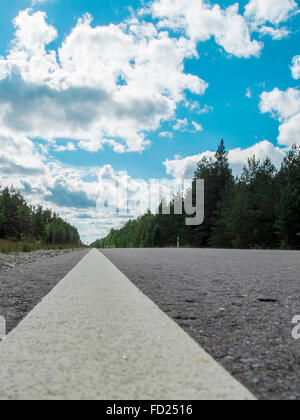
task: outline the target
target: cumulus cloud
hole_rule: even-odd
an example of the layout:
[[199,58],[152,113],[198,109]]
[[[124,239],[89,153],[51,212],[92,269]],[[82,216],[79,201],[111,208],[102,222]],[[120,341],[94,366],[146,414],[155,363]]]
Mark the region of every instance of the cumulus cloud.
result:
[[[113,215],[96,211],[96,204],[99,197],[99,185],[94,168],[87,169],[65,166],[50,156],[49,152],[73,151],[80,148],[90,151],[98,151],[107,143],[117,153],[128,151],[141,151],[148,145],[147,132],[158,129],[162,121],[174,120],[177,103],[186,101],[186,91],[201,95],[205,93],[208,85],[198,77],[184,72],[184,61],[197,55],[195,43],[183,37],[171,38],[167,32],[157,30],[154,25],[132,19],[119,25],[93,26],[91,16],[81,18],[57,51],[50,48],[51,44],[58,36],[56,29],[47,23],[47,15],[43,12],[29,9],[20,12],[14,21],[15,35],[6,57],[0,57],[0,185],[13,185],[24,193],[29,203],[49,206],[80,229],[83,239],[91,240],[107,233],[107,227],[117,227],[132,216]],[[141,182],[129,179],[132,196],[138,199]],[[61,144],[62,139],[67,139],[66,144]],[[56,145],[56,139],[60,139],[60,143]]]
[[291,32],[286,28],[275,28],[268,26],[264,26],[260,28],[259,27],[258,31],[262,36],[268,35],[274,40],[280,40],[286,38],[290,35]]
[[300,56],[298,55],[299,56],[295,56],[292,61],[292,68],[291,66],[292,74],[293,78],[297,80],[300,78]]
[[260,109],[262,113],[269,113],[280,122],[278,141],[280,145],[290,146],[294,144],[300,144],[300,89],[291,88],[286,91],[282,91],[276,88],[270,92],[263,92],[260,99]]
[[283,159],[286,154],[285,150],[273,145],[270,141],[265,140],[258,143],[251,147],[244,149],[238,148],[230,150],[228,155],[229,161],[233,168],[235,175],[241,172],[244,165],[247,163],[248,159],[255,155],[259,159],[262,161],[269,157],[275,165],[279,168]]
[[88,15],[80,19],[72,31],[65,39],[58,51],[51,50],[48,46],[57,36],[57,30],[47,23],[45,12],[34,12],[29,9],[19,13],[14,22],[16,28],[15,37],[8,55],[0,60],[0,100],[2,107],[0,114],[0,124],[7,131],[29,137],[36,137],[51,140],[57,138],[69,138],[80,141],[80,147],[97,152],[105,144],[109,144],[118,152],[143,150],[148,144],[146,136],[149,131],[158,129],[161,122],[173,118],[178,103],[185,99],[185,92],[190,91],[201,96],[206,90],[207,84],[198,77],[184,72],[183,60],[196,56],[195,44],[184,37],[178,39],[172,38],[165,32],[158,32],[152,24],[144,24],[135,18],[119,25],[92,26],[92,18]]
[[171,28],[175,30],[182,31],[191,39],[197,42],[201,42],[206,41],[213,37],[218,45],[219,45],[228,53],[238,57],[246,58],[259,56],[263,47],[263,43],[253,38],[253,33],[257,32],[264,36],[269,35],[275,40],[279,40],[288,36],[290,32],[287,28],[279,27],[279,25],[286,21],[298,11],[297,3],[293,0],[251,0],[246,6],[244,15],[238,2],[226,8],[222,8],[219,4],[213,4],[207,0],[154,0],[149,7],[144,10],[144,13],[151,13],[155,18],[159,19],[158,25],[163,28]]
[[251,39],[251,34],[248,25],[244,18],[239,12],[239,4],[237,3],[223,10],[218,4],[212,5],[208,1],[200,0],[155,0],[151,6],[151,12],[154,17],[159,19],[159,27],[171,28],[184,31],[194,42],[206,41],[213,37],[218,45],[223,47],[225,51],[238,57],[244,57],[259,56],[263,45],[259,42]]
[[83,209],[87,207],[95,207],[97,196],[97,181],[91,182],[86,182],[82,179],[86,173],[89,173],[89,169],[64,167],[61,163],[44,154],[40,147],[31,140],[23,137],[10,137],[0,136],[0,161],[1,185],[13,185],[17,188],[34,197],[34,200],[54,204],[60,208],[67,207],[65,208]]
[[246,7],[245,16],[251,20],[257,26],[265,24],[267,21],[274,25],[278,25],[283,22],[285,22],[293,15],[297,12],[298,8],[297,3],[293,0],[250,0]]
[[251,0],[246,6],[244,16],[250,27],[253,32],[257,32],[263,36],[269,36],[274,40],[280,40],[288,37],[292,32],[286,27],[282,25],[288,21],[293,16],[299,12],[297,3],[293,0]]
[[[98,184],[95,169],[72,168],[63,166],[60,162],[56,161],[47,154],[47,149],[27,138],[20,135],[11,136],[0,134],[0,186],[13,186],[24,194],[29,203],[33,205],[37,205],[41,204],[54,210],[70,222],[79,227],[79,222],[76,217],[86,211],[93,219],[91,229],[95,228],[95,224],[99,223],[103,220],[107,221],[108,216],[97,214],[96,209],[96,203],[98,196]],[[84,239],[89,240],[88,236],[84,229],[83,225],[88,222],[80,220],[80,225],[82,229],[81,233]],[[90,176],[94,175],[94,180],[84,181],[84,178],[89,175]],[[116,223],[120,223],[119,219]]]
[[39,176],[45,174],[45,167],[44,162],[46,158],[42,152],[37,150],[32,141],[21,136],[9,137],[0,133],[0,172],[7,175],[6,176],[14,174],[28,176]]
[[[285,151],[267,141],[262,141],[247,149],[236,148],[229,151],[228,158],[235,175],[239,175],[242,171],[244,166],[247,162],[247,160],[255,155],[258,159],[264,160],[268,157],[279,167],[282,160],[285,155]],[[206,152],[184,158],[178,157],[172,160],[166,160],[164,164],[167,173],[173,177],[180,180],[188,179],[192,179],[198,163],[204,156],[214,159],[215,152],[207,151]]]

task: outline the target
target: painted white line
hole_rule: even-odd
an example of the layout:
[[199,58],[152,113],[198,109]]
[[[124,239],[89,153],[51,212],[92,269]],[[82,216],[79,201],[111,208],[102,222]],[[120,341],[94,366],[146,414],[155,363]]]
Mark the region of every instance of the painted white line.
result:
[[19,325],[0,345],[0,399],[114,399],[119,400],[128,399],[137,400],[168,399],[172,400],[183,399],[254,399],[250,392],[235,380],[175,323],[133,285],[109,260],[96,250],[92,250]]

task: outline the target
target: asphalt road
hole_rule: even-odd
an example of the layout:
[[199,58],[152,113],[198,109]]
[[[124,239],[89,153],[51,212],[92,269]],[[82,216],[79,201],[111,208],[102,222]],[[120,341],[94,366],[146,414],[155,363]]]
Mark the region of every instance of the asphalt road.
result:
[[292,339],[292,320],[295,315],[300,315],[300,252],[184,249],[137,249],[121,250],[103,250],[104,254],[139,288],[186,331],[236,378],[241,382],[260,399],[300,399],[300,342]]
[[0,400],[138,400],[253,400],[253,395],[222,368],[175,323],[138,289],[106,258],[96,250],[92,250],[80,262],[9,335],[0,345]]
[[71,251],[72,250],[55,251],[38,251],[37,253],[27,254],[30,261],[24,261],[24,255],[10,255],[11,260],[16,267],[13,268],[3,266],[0,270],[0,316],[4,316],[6,320],[7,333],[14,329],[18,324],[65,276],[86,254],[90,250],[82,249]]

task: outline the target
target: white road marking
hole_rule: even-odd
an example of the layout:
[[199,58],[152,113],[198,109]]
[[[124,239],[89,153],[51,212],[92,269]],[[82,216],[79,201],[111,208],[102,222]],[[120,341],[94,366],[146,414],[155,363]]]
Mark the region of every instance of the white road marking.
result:
[[0,345],[0,399],[105,399],[160,400],[255,399],[252,394],[233,378],[175,323],[125,277],[109,260],[96,250],[92,250],[8,336]]

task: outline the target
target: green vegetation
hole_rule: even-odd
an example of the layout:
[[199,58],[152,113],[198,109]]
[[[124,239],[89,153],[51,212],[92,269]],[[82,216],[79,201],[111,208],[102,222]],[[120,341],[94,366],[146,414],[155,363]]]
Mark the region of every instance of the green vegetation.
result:
[[80,236],[76,228],[67,223],[51,210],[45,209],[41,206],[35,207],[28,205],[20,193],[12,188],[6,188],[0,191],[0,251],[5,252],[17,252],[19,251],[28,252],[39,249],[52,249],[74,247],[81,246]]
[[11,253],[28,252],[36,251],[41,250],[53,250],[72,249],[81,248],[84,246],[81,244],[70,244],[52,245],[39,242],[32,243],[8,240],[4,240],[0,239],[0,252],[7,254]]
[[300,249],[300,147],[294,146],[284,159],[279,172],[268,158],[262,163],[253,156],[245,167],[241,176],[236,178],[232,174],[223,140],[216,153],[216,160],[205,158],[199,162],[195,175],[195,179],[205,179],[205,220],[202,225],[194,227],[185,225],[186,215],[174,215],[174,203],[171,203],[171,215],[154,215],[150,213],[129,222],[122,228],[118,230],[112,229],[107,237],[96,241],[92,246],[97,248],[168,247],[176,246],[177,237],[180,237],[181,246],[196,247],[279,249]]

